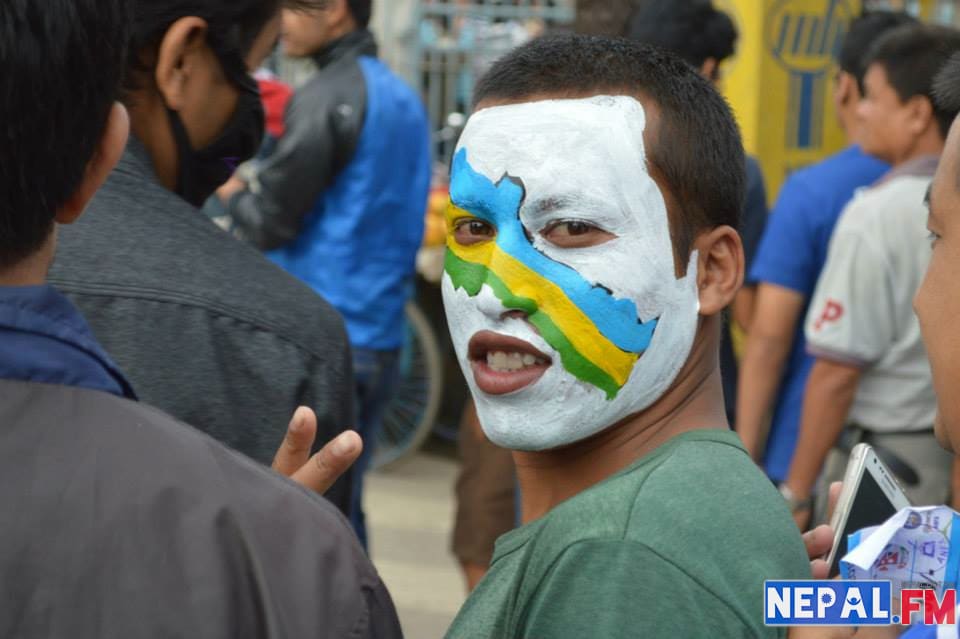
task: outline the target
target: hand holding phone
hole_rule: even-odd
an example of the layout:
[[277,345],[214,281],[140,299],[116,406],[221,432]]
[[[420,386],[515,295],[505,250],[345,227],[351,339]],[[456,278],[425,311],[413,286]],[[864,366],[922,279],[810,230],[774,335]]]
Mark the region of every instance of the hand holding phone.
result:
[[831,577],[838,576],[840,559],[847,553],[847,540],[849,535],[863,528],[880,525],[903,508],[911,505],[892,473],[883,463],[868,444],[860,443],[853,448],[844,476],[842,490],[830,524],[835,534],[833,546],[827,558]]

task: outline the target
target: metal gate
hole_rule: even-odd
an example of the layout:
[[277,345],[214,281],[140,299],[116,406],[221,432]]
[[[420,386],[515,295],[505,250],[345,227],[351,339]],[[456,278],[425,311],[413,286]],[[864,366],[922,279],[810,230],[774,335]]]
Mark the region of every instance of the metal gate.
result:
[[456,140],[456,130],[463,119],[455,114],[467,115],[470,111],[474,85],[483,72],[498,58],[513,48],[548,30],[571,24],[575,17],[575,0],[419,0],[415,6],[415,44],[413,48],[413,67],[416,71],[420,90],[426,102],[432,128],[437,134],[435,140],[435,158],[443,166],[448,166]]

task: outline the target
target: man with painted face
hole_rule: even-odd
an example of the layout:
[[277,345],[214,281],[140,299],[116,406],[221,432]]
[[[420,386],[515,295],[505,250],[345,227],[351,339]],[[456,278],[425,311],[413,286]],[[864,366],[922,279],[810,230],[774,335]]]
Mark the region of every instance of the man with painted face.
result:
[[[134,20],[125,86],[133,131],[124,156],[82,220],[64,233],[51,278],[84,312],[98,338],[129,376],[141,399],[199,426],[219,440],[261,462],[267,462],[284,433],[278,428],[298,404],[316,409],[324,442],[352,423],[349,349],[341,318],[317,294],[265,259],[259,252],[236,242],[195,209],[244,161],[256,152],[264,134],[263,112],[256,84],[247,71],[256,68],[274,45],[279,29],[281,0],[133,0]],[[346,511],[349,485],[345,479],[327,495]]]
[[731,302],[743,279],[743,250],[735,228],[744,190],[743,148],[729,108],[708,82],[674,56],[631,41],[561,35],[532,42],[498,61],[477,87],[477,109],[463,133],[452,166],[444,299],[453,341],[475,399],[482,428],[493,442],[513,450],[522,494],[523,526],[499,539],[490,572],[473,593],[449,632],[449,637],[618,637],[781,636],[783,631],[762,626],[761,611],[763,579],[807,577],[810,571],[801,539],[779,494],[752,461],[726,423],[718,360],[722,310]]

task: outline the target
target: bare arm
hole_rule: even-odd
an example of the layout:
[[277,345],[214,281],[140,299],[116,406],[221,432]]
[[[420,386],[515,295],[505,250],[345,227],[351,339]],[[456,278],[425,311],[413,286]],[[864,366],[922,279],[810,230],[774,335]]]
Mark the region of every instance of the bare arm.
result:
[[807,382],[797,445],[787,478],[785,483],[797,498],[804,499],[810,495],[828,453],[837,440],[843,429],[861,376],[861,368],[827,359],[819,358],[815,362]]
[[771,284],[761,283],[757,288],[754,306],[753,319],[750,323],[743,361],[741,363],[738,388],[736,429],[752,459],[759,461],[765,446],[767,434],[767,418],[772,409],[776,393],[780,385],[785,365],[793,343],[795,331],[804,306],[804,296],[794,290]]

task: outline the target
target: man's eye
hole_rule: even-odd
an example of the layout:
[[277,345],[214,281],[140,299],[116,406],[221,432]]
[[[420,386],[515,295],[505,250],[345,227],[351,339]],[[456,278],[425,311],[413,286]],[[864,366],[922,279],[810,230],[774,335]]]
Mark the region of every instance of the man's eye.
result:
[[561,223],[557,228],[557,230],[570,236],[575,236],[587,234],[595,228],[583,222],[575,221]]
[[457,243],[464,245],[470,245],[491,240],[495,235],[495,231],[492,225],[484,221],[476,219],[466,219],[455,222],[454,231],[454,237]]
[[580,248],[598,245],[614,239],[614,235],[583,221],[575,220],[557,222],[546,227],[540,234],[549,242],[561,248]]

